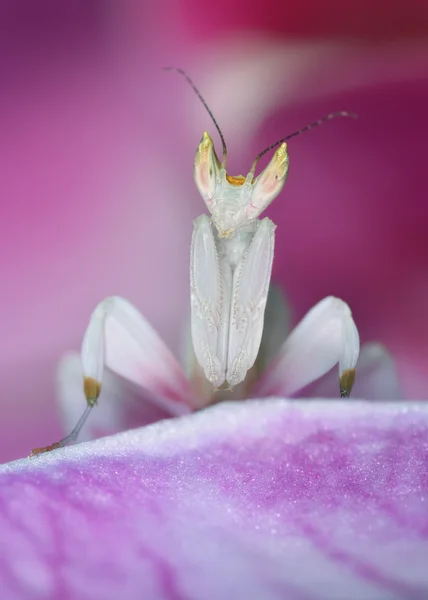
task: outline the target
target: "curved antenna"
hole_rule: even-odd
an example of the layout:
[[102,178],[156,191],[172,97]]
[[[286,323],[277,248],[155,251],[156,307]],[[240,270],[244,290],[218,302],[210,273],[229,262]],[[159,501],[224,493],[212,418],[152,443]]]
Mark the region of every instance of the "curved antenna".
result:
[[226,162],[227,153],[227,149],[225,140],[221,130],[211,110],[203,97],[191,79],[183,69],[175,67],[164,67],[163,70],[168,71],[174,71],[182,75],[186,80],[196,94],[208,113],[212,120],[217,130],[221,140],[222,146],[222,155],[223,153],[222,165],[225,166]]
[[337,117],[348,117],[356,119],[358,117],[355,113],[344,111],[338,111],[340,112],[331,113],[310,124],[306,126],[301,129],[294,132],[272,144],[258,154],[252,165],[250,172],[254,174],[256,166],[261,157],[269,151],[292,138],[297,136],[305,132],[317,127],[325,122],[329,121]]

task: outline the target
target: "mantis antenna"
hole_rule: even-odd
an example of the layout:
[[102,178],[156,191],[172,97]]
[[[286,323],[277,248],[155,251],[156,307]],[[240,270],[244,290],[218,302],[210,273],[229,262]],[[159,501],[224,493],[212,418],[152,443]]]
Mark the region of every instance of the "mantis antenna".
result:
[[224,168],[226,164],[227,150],[225,139],[221,130],[211,110],[203,97],[191,79],[183,69],[175,67],[164,67],[164,71],[174,71],[178,73],[183,76],[196,94],[208,113],[212,120],[219,134],[221,140],[222,146],[222,153],[223,157],[222,162]]
[[[340,111],[338,112],[331,113],[308,125],[292,133],[270,145],[257,155],[251,167],[250,172],[254,174],[258,162],[263,155],[290,139],[319,126],[320,125],[337,117],[347,117],[356,119],[357,115],[354,113],[346,111]],[[224,168],[226,166],[227,150],[225,139],[217,121],[207,103],[198,89],[186,72],[183,69],[175,67],[164,67],[164,71],[174,71],[183,76],[196,94],[205,108],[212,120],[217,130],[221,140],[223,157],[222,164]]]
[[331,113],[308,125],[292,133],[272,144],[259,153],[255,159],[252,165],[250,172],[254,174],[256,166],[261,157],[269,151],[273,149],[292,138],[297,136],[337,117],[348,117],[356,119],[358,117],[355,113],[344,111],[337,112]]

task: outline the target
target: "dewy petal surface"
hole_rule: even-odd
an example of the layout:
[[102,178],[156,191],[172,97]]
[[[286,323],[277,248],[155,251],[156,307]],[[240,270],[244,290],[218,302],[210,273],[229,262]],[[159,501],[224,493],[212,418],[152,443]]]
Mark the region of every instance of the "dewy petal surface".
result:
[[198,413],[51,453],[34,460],[22,460],[0,468],[0,586],[3,598],[18,600],[57,598],[112,599],[148,598],[165,599],[277,599],[354,598],[387,599],[428,597],[428,406],[424,403],[294,402],[271,400],[219,405]]

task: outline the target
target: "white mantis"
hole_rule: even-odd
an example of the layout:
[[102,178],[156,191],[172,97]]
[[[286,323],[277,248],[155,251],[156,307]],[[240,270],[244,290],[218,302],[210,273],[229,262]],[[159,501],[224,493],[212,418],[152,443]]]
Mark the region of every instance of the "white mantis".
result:
[[[223,152],[222,163],[217,157],[211,137],[205,132],[196,153],[194,168],[195,183],[210,213],[195,218],[190,255],[191,332],[195,356],[207,379],[215,390],[224,385],[232,387],[243,381],[256,360],[263,332],[264,316],[271,276],[276,225],[268,218],[258,220],[261,214],[281,191],[287,178],[289,162],[286,141],[337,116],[356,116],[346,112],[333,113],[274,143],[256,157],[247,176],[230,176],[226,170],[226,144],[220,128],[205,101],[186,73],[180,69],[173,69],[185,77],[207,110],[221,138]],[[145,373],[143,386],[155,394],[165,395],[165,383],[162,372],[167,363],[171,374],[171,355],[160,345],[158,336],[138,311],[125,298],[111,297],[101,302],[93,312],[83,340],[81,355],[84,391],[88,405],[71,433],[61,441],[46,447],[33,450],[32,455],[66,445],[74,441],[101,394],[104,366],[141,386],[141,372]],[[328,298],[319,303],[310,313],[291,337],[297,347],[305,345],[308,335],[317,338],[334,333],[325,349],[340,366],[340,392],[342,396],[349,395],[353,384],[359,349],[359,338],[348,307],[338,299]],[[256,178],[255,170],[259,160],[266,152],[278,147],[267,167]],[[175,376],[170,377],[168,395],[173,395],[183,384],[178,365]],[[153,354],[157,356],[156,363],[147,367]],[[320,374],[327,370],[321,365]]]

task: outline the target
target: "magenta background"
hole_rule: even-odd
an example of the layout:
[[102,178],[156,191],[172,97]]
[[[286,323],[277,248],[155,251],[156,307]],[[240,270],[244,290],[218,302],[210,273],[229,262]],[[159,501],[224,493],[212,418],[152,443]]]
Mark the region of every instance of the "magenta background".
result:
[[[54,381],[56,361],[65,350],[78,347],[91,311],[101,298],[119,292],[137,305],[176,351],[188,301],[187,276],[191,220],[203,210],[192,180],[193,154],[199,138],[194,135],[193,119],[202,109],[181,82],[159,72],[159,67],[172,62],[189,70],[202,85],[212,76],[208,66],[225,60],[224,45],[244,30],[287,41],[289,34],[305,39],[357,34],[374,42],[427,35],[427,13],[422,4],[409,2],[402,8],[388,2],[390,20],[381,19],[383,3],[358,4],[359,20],[352,11],[345,15],[331,2],[319,16],[313,2],[301,7],[284,3],[284,13],[273,17],[270,3],[246,3],[206,5],[189,1],[170,3],[163,14],[163,3],[44,2],[2,3],[0,10],[2,94],[0,100],[2,195],[0,231],[1,271],[0,374],[1,390],[0,461],[25,455],[31,447],[52,441],[61,434],[54,403]],[[255,154],[268,143],[329,111],[348,107],[360,115],[359,122],[337,122],[293,142],[288,185],[268,213],[279,226],[274,278],[285,286],[297,319],[322,296],[335,293],[351,304],[363,340],[377,339],[387,344],[398,359],[406,397],[425,398],[425,373],[428,356],[428,268],[426,158],[428,84],[420,69],[409,81],[408,72],[414,64],[398,64],[396,76],[384,84],[382,64],[374,74],[370,63],[362,61],[359,69],[371,71],[370,84],[318,99],[318,78],[306,83],[307,93],[262,118],[255,138],[246,149],[232,136],[231,170],[245,171]],[[340,80],[345,72],[321,63],[319,76],[328,71],[330,80]],[[212,128],[203,113],[200,117],[203,128]],[[423,62],[423,52],[414,57]]]

